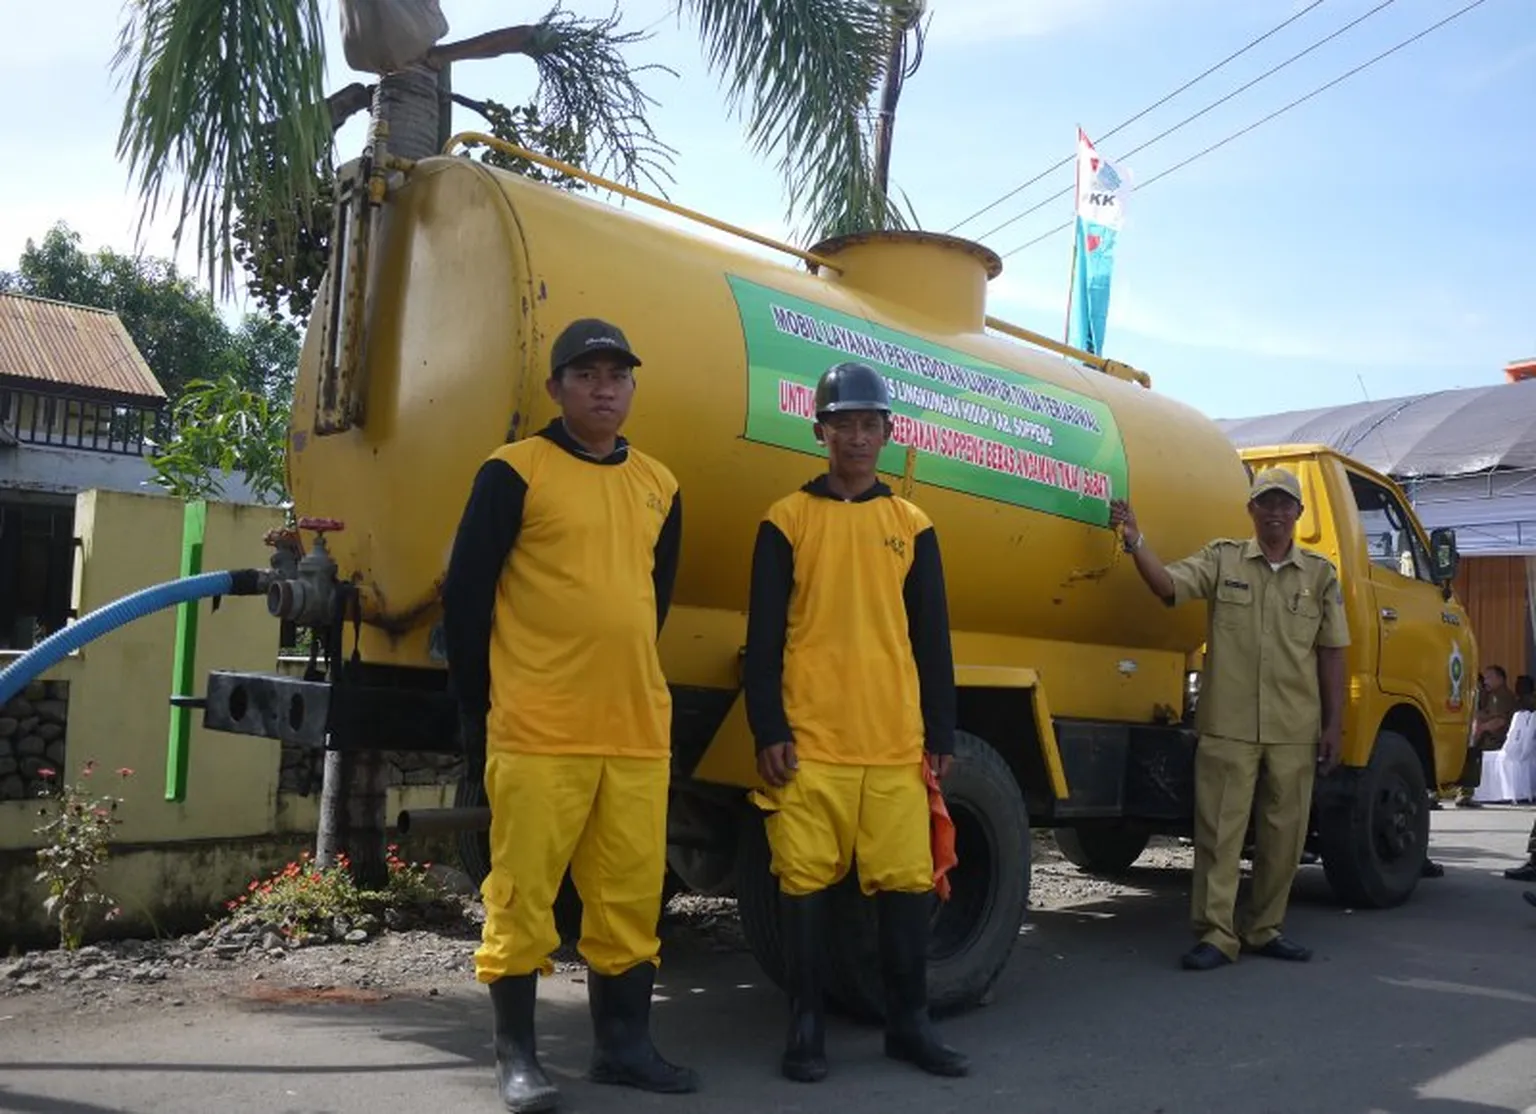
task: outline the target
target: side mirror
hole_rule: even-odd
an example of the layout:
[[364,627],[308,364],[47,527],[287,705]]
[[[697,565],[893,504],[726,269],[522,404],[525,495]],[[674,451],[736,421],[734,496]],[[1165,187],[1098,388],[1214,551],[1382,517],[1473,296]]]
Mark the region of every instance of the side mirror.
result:
[[1457,551],[1455,531],[1448,528],[1439,528],[1432,531],[1430,540],[1432,575],[1436,582],[1447,584],[1455,578],[1459,564],[1459,555]]

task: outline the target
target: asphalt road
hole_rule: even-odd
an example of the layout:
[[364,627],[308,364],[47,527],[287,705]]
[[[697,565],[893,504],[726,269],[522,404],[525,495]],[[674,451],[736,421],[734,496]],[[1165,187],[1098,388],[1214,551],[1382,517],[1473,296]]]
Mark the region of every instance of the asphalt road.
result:
[[[1252,958],[1217,973],[1182,972],[1188,875],[1171,869],[1141,871],[1127,894],[1035,914],[990,1005],[943,1022],[948,1039],[973,1055],[974,1074],[963,1081],[940,1081],[882,1059],[878,1032],[834,1021],[828,1036],[833,1075],[820,1086],[793,1085],[776,1075],[784,1006],[747,957],[696,946],[667,954],[654,1026],[662,1050],[699,1068],[706,1088],[695,1096],[663,1098],[588,1084],[580,1076],[589,1046],[583,986],[561,977],[543,982],[540,1022],[544,1063],[564,1091],[566,1111],[838,1112],[842,1114],[996,1110],[1090,1114],[1470,1114],[1536,1111],[1536,912],[1498,872],[1521,857],[1532,809],[1491,808],[1436,813],[1433,854],[1448,867],[1445,878],[1425,882],[1408,906],[1383,913],[1352,912],[1333,904],[1318,868],[1302,870],[1287,929],[1318,952],[1308,966]],[[37,1114],[195,1114],[231,1110],[295,1114],[496,1112],[486,1001],[472,984],[435,997],[403,995],[375,1004],[270,1004],[234,993],[177,1008],[75,1016],[38,997],[0,1001],[0,1110]]]

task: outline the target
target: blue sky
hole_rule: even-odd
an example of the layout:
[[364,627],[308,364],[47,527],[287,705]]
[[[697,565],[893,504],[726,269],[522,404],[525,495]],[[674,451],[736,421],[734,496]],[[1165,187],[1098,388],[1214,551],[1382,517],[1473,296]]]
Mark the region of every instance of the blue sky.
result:
[[[1536,355],[1536,210],[1528,201],[1536,163],[1536,0],[1486,0],[1480,7],[1311,101],[1130,197],[1119,248],[1105,352],[1151,372],[1156,388],[1221,418],[1500,382],[1505,362]],[[898,117],[892,182],[910,196],[923,226],[941,231],[1072,152],[1078,124],[1095,138],[1305,6],[1294,0],[930,0],[933,23],[922,68],[906,85]],[[62,218],[84,234],[87,245],[131,249],[138,202],[114,151],[123,102],[108,74],[121,0],[73,0],[14,11],[0,51],[0,99],[36,107],[8,116],[8,147],[25,161],[0,178],[0,266],[11,266],[27,240]],[[680,74],[650,77],[656,132],[677,149],[672,199],[767,234],[785,235],[782,192],[771,164],[746,151],[740,123],[726,113],[690,22],[678,20],[664,0],[622,2],[625,27],[653,27],[653,39],[632,49],[635,63],[664,62]],[[1454,12],[1468,0],[1396,0],[1355,28],[1127,161],[1134,181],[1143,181]],[[1326,0],[1275,36],[1099,146],[1113,159],[1381,3],[1377,0]],[[1064,232],[1009,256],[991,291],[991,312],[1055,336],[1062,330],[1071,238]],[[535,75],[530,63],[512,59],[457,66],[455,88],[513,103],[528,98]],[[546,4],[443,0],[453,39],[538,16]],[[1004,254],[1071,217],[1071,200],[1062,197],[985,240]],[[958,230],[979,235],[1072,182],[1066,167]],[[333,89],[356,79],[341,58],[334,0],[325,0]],[[172,254],[169,219],[150,226],[145,250]],[[344,157],[354,154],[363,136],[359,119],[337,138]],[[565,0],[568,10],[603,16],[609,0]],[[460,109],[456,125],[476,128],[479,117]]]

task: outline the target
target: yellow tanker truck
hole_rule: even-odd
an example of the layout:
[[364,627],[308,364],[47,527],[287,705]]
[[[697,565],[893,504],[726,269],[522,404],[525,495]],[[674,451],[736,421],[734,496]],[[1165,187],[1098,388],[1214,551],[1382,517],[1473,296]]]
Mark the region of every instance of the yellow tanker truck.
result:
[[[409,164],[383,158],[353,168],[338,206],[333,263],[307,333],[292,413],[288,467],[302,538],[279,540],[268,604],[275,615],[324,634],[328,655],[306,678],[214,671],[204,699],[207,727],[343,749],[452,750],[459,746],[441,646],[439,588],[474,471],[496,445],[539,429],[553,414],[543,383],[551,338],[573,317],[619,321],[646,360],[627,436],[676,472],[686,510],[680,571],[660,650],[675,700],[669,866],[684,887],[737,898],[747,938],[768,975],[780,976],[781,956],[762,822],[744,798],[757,781],[740,680],[752,542],[764,508],[824,468],[811,429],[811,385],[828,365],[851,356],[877,365],[890,380],[898,417],[883,469],[933,517],[944,549],[959,694],[958,761],[944,788],[959,844],[951,899],[936,910],[930,978],[936,1008],[974,1004],[1005,965],[1027,911],[1032,827],[1052,829],[1067,858],[1093,872],[1128,868],[1153,834],[1191,830],[1194,681],[1207,618],[1200,606],[1168,610],[1143,586],[1108,522],[1108,499],[1127,494],[1165,558],[1188,554],[1214,536],[1246,536],[1249,466],[1281,462],[1299,471],[1307,498],[1301,540],[1333,558],[1342,573],[1352,633],[1343,771],[1318,785],[1313,843],[1343,900],[1384,907],[1406,899],[1418,881],[1428,835],[1427,786],[1452,781],[1467,747],[1475,651],[1466,617],[1449,592],[1456,552],[1449,532],[1427,537],[1392,481],[1320,447],[1241,453],[1199,412],[1154,392],[1144,374],[1052,343],[986,316],[986,288],[1001,262],[978,244],[927,233],[874,233],[825,242],[806,253],[759,238],[710,237],[446,154]],[[849,879],[831,940],[832,998],[856,1014],[880,1011],[872,913]],[[465,785],[459,803],[484,806],[479,785]],[[484,871],[482,834],[465,857]]]

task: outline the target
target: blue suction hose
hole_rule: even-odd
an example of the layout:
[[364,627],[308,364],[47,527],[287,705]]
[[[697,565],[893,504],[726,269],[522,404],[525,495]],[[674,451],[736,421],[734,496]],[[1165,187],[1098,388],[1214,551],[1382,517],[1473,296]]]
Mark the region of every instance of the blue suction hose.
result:
[[263,594],[259,570],[248,569],[209,572],[151,586],[114,601],[50,636],[26,652],[0,673],[0,706],[9,701],[45,670],[90,642],[130,622],[171,606],[217,596]]

